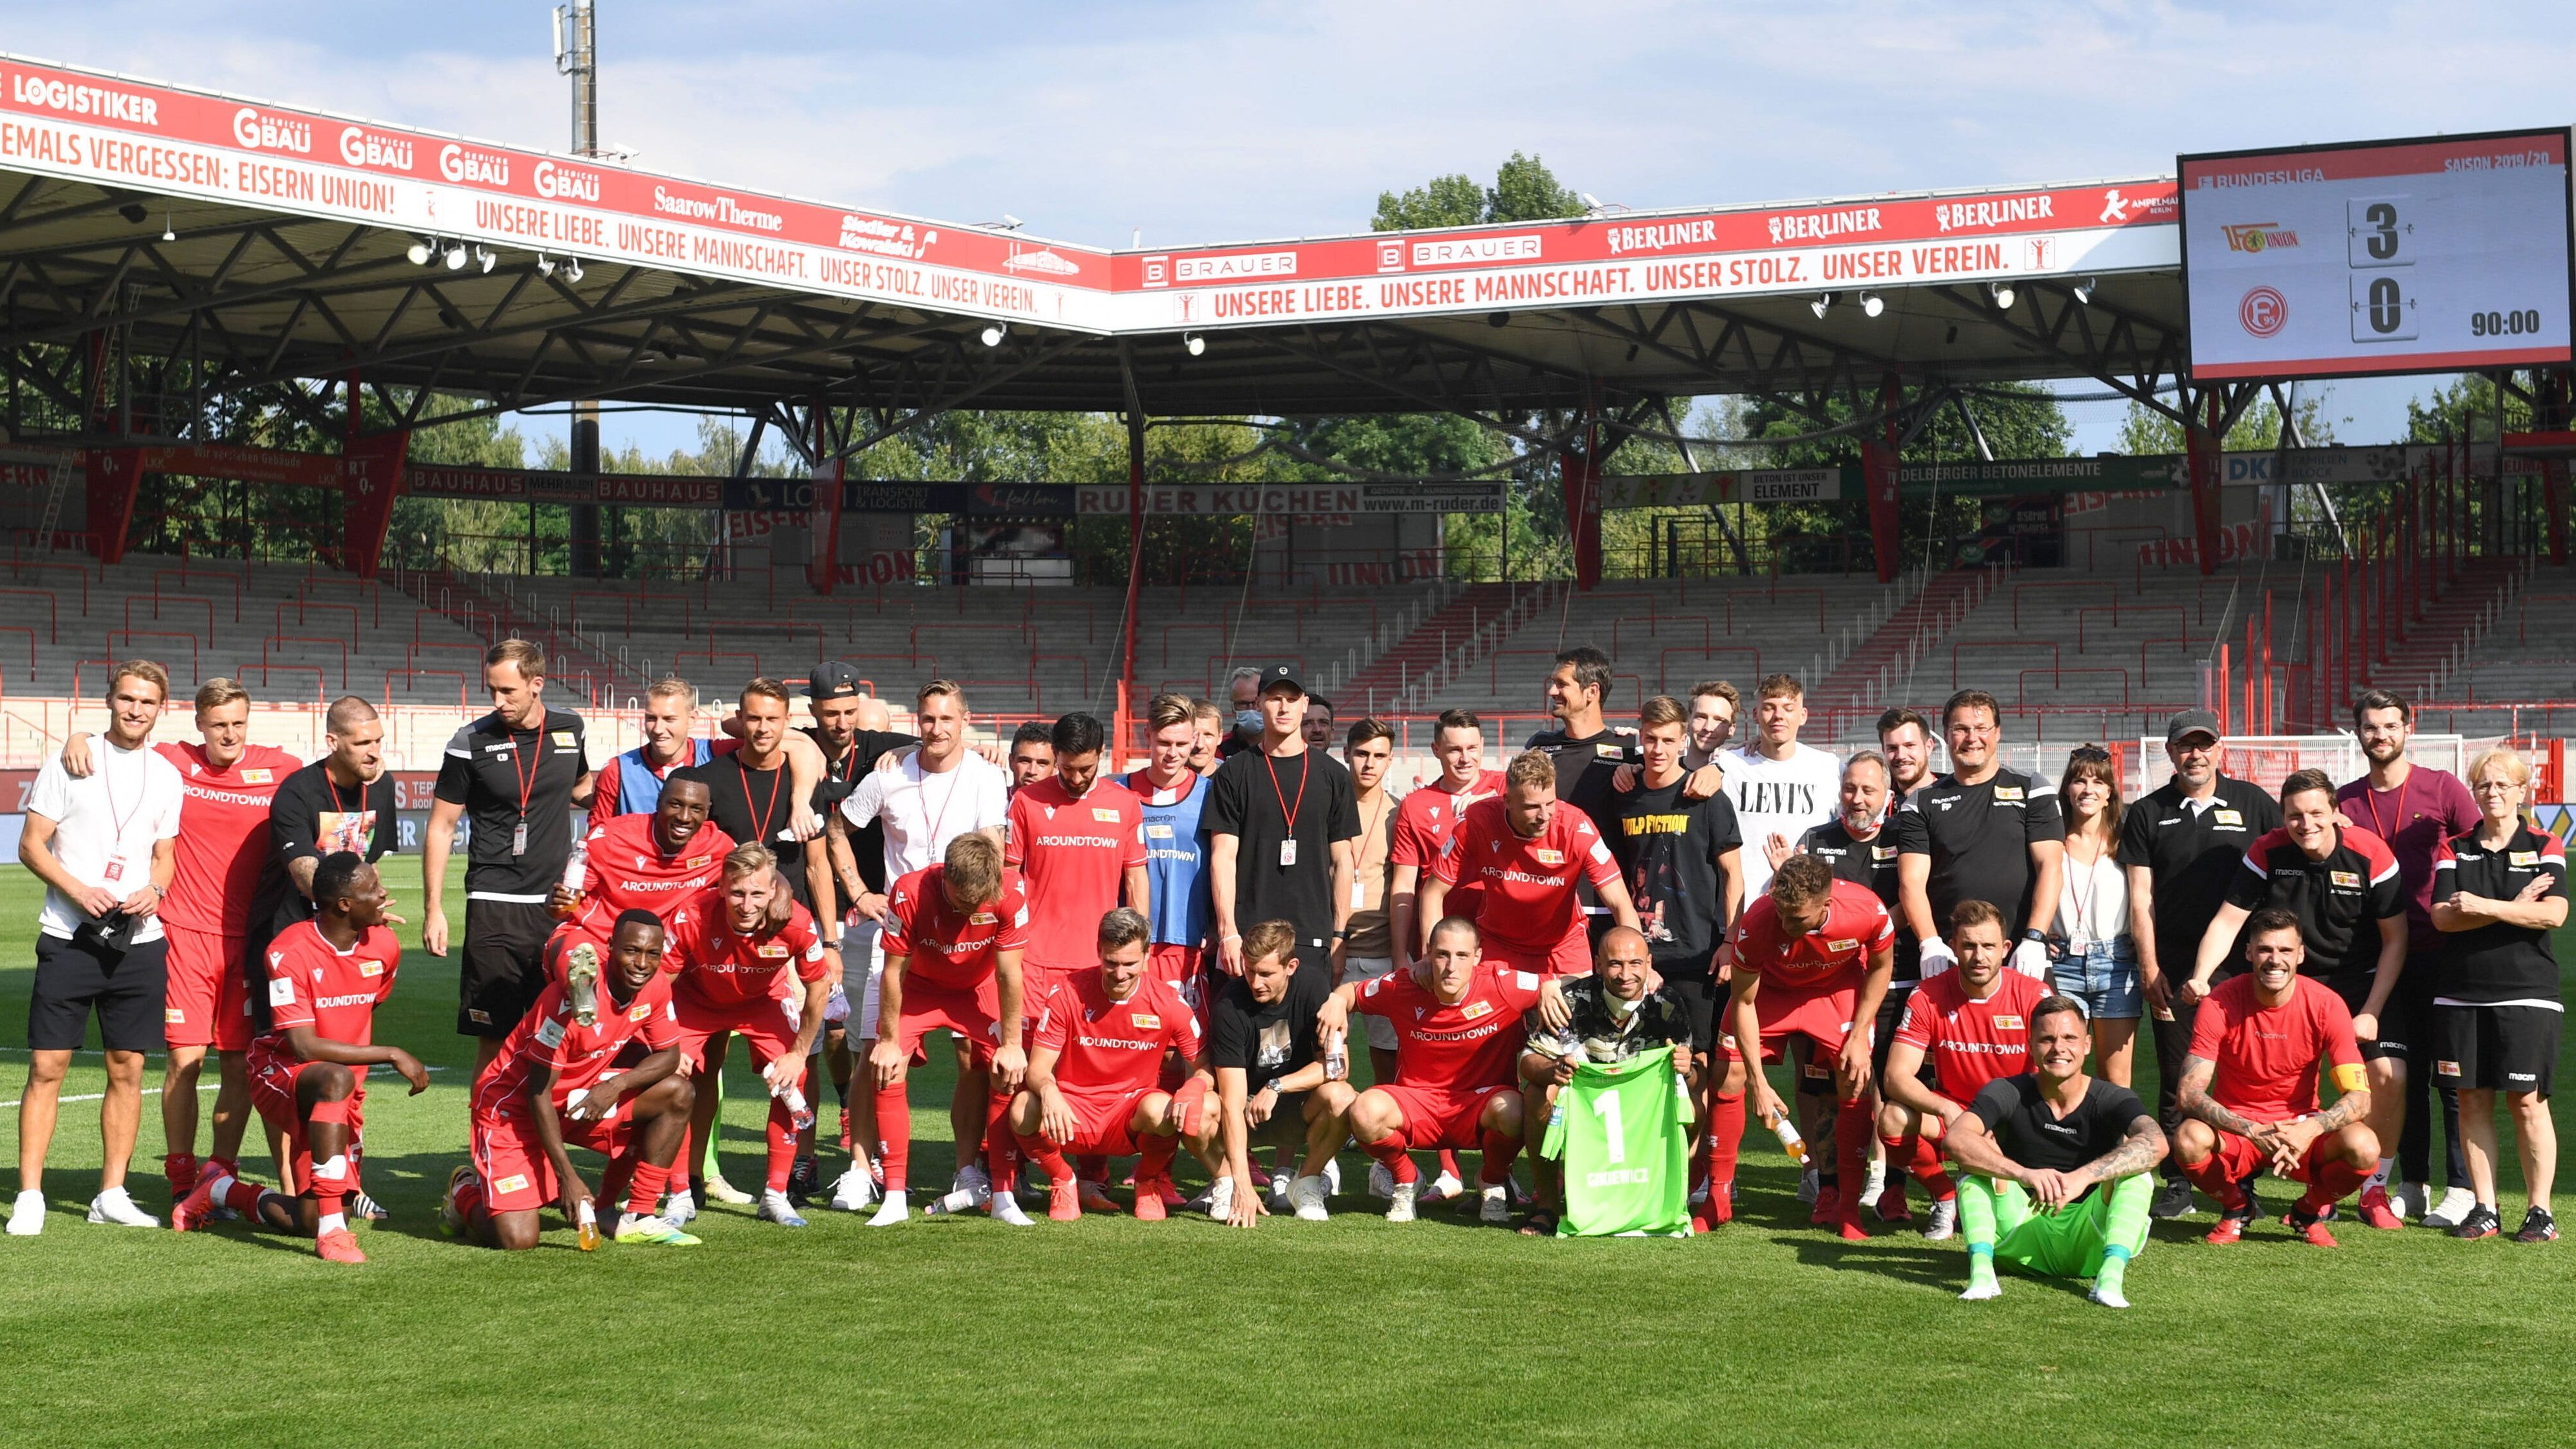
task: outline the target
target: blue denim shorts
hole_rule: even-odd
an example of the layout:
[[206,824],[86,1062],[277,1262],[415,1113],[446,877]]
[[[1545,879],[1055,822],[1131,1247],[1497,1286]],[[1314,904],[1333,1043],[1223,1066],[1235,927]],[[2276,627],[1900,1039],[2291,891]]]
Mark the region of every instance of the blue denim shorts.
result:
[[2081,1002],[2092,1020],[2135,1020],[2142,1016],[2142,988],[2134,942],[2127,937],[2090,943],[2082,955],[2053,954],[2050,973],[2055,990]]

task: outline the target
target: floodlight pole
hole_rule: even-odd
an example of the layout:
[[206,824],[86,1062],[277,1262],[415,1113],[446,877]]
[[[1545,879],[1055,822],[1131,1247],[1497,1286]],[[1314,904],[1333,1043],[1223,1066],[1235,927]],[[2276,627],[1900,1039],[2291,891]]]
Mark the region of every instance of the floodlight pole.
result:
[[[594,0],[572,0],[567,10],[557,10],[557,69],[571,79],[571,150],[578,155],[595,158],[598,152],[595,27]],[[576,503],[569,508],[570,571],[578,577],[597,577],[603,572],[599,506],[595,503]],[[599,469],[599,415],[596,401],[584,400],[572,403],[568,467],[575,476],[596,479]]]

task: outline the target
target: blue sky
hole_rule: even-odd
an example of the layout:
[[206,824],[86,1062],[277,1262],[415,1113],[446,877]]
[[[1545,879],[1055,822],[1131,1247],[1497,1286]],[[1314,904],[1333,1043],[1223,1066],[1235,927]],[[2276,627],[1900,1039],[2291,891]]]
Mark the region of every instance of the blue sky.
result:
[[[2167,173],[2176,152],[2567,123],[2576,54],[2563,5],[2490,1],[2198,4],[2108,0],[1979,4],[1852,0],[1757,5],[1647,0],[1305,3],[865,4],[601,0],[602,138],[658,169],[964,222],[1018,215],[1033,233],[1097,244],[1178,243],[1363,230],[1378,192],[1453,170],[1485,177],[1513,149],[1539,153],[1566,183],[1629,206],[1654,207]],[[273,0],[88,0],[76,6],[0,0],[0,45],[22,54],[527,145],[565,145],[568,90],[552,68],[548,0],[443,0],[429,5]],[[2349,442],[2391,436],[2423,379],[2334,384],[2328,407]],[[2072,408],[2085,448],[2109,447],[2117,405]],[[692,436],[692,425],[637,423],[620,426],[655,447]]]

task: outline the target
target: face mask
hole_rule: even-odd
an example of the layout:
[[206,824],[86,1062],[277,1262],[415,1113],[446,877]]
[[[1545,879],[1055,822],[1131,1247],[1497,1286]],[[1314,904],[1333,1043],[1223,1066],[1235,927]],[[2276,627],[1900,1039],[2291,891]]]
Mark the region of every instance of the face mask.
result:
[[1251,734],[1260,732],[1263,727],[1263,716],[1257,708],[1247,708],[1238,711],[1235,720],[1235,727],[1238,733]]

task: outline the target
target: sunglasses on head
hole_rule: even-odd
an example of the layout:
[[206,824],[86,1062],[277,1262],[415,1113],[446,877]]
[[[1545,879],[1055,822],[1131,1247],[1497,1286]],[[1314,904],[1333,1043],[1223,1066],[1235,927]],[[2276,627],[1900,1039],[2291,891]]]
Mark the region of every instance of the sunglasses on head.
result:
[[2107,763],[2111,761],[2112,756],[2106,747],[2096,744],[2085,744],[2070,750],[2069,762]]

